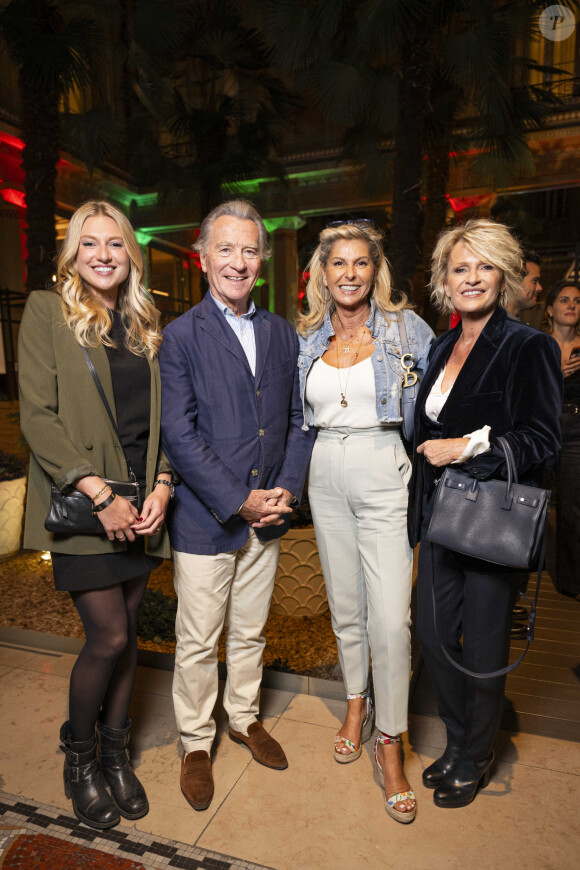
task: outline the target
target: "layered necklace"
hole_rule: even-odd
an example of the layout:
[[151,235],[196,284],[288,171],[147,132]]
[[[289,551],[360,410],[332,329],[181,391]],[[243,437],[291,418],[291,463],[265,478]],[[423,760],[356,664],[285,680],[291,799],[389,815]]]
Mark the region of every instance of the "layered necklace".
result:
[[[337,366],[336,366],[339,385],[340,399],[341,406],[345,408],[349,406],[346,397],[351,368],[356,364],[360,351],[366,327],[366,321],[369,315],[365,313],[365,320],[361,326],[350,332],[346,339],[340,338],[337,331],[335,331],[335,345]],[[351,345],[358,334],[360,334],[354,355],[352,360],[349,359],[349,365],[345,384],[343,389],[340,372],[339,341],[342,346],[342,353],[347,354],[351,354]],[[335,320],[343,332],[346,332],[340,320],[338,313],[335,310],[334,314]]]

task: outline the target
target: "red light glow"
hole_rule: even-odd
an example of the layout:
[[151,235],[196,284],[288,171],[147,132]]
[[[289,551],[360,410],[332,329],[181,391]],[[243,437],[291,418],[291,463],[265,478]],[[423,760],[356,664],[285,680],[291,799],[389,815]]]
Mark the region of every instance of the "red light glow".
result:
[[490,200],[491,196],[492,195],[486,194],[476,195],[461,197],[452,197],[446,194],[446,197],[455,213],[462,211],[469,208],[476,208]]
[[0,195],[5,201],[13,204],[21,208],[26,208],[25,197],[24,192],[9,188],[0,189]]
[[24,141],[4,131],[0,131],[0,141],[14,148],[19,151],[23,150],[25,146]]

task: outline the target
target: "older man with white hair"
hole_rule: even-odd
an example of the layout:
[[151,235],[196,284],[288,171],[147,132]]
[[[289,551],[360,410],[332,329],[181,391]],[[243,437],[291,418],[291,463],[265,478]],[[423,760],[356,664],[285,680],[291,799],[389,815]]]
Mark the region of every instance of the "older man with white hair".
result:
[[281,746],[258,722],[259,696],[265,640],[263,632],[270,605],[279,554],[280,538],[288,528],[288,516],[301,491],[312,447],[312,435],[304,429],[297,370],[298,344],[295,330],[283,319],[255,305],[250,295],[269,252],[265,225],[252,204],[238,199],[218,206],[203,221],[196,246],[210,289],[200,303],[166,327],[160,358],[162,382],[162,444],[182,482],[177,486],[170,526],[178,601],[173,698],[183,750],[180,784],[184,796],[197,811],[208,808],[213,796],[211,752],[216,730],[212,714],[218,689],[217,642],[225,622],[227,678],[224,695],[231,739],[248,747],[257,762],[274,769],[284,769],[288,763]]

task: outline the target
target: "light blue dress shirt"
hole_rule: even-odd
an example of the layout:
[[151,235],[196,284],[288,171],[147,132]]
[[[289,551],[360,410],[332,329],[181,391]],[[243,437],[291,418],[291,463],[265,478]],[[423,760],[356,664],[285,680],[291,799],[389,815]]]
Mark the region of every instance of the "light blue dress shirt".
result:
[[237,337],[241,344],[253,375],[255,376],[256,366],[256,347],[253,320],[256,311],[256,307],[252,298],[250,297],[248,312],[238,317],[233,313],[229,307],[215,297],[210,291],[211,296],[216,305],[223,315]]

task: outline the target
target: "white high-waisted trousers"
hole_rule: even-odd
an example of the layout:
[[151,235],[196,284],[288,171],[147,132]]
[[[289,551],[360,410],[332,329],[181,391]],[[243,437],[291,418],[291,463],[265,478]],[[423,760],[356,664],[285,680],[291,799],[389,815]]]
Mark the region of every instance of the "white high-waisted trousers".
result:
[[348,693],[360,693],[368,686],[369,651],[372,657],[377,727],[385,733],[394,736],[406,731],[410,669],[410,605],[412,574],[412,551],[408,542],[406,522],[410,465],[398,429],[360,429],[339,428],[319,430],[312,457],[309,476],[309,495],[317,540],[345,686]]

